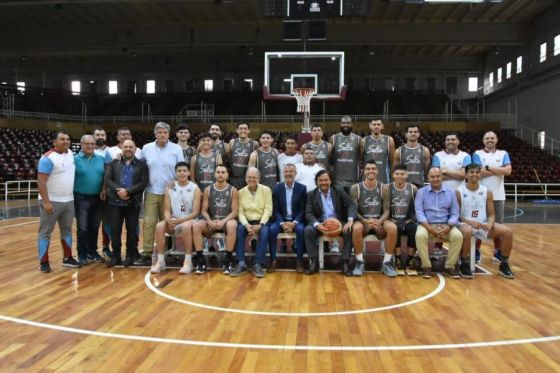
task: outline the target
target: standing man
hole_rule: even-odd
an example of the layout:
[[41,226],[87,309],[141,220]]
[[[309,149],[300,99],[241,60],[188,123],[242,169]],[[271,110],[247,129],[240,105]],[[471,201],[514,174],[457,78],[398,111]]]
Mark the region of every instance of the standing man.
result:
[[69,148],[71,141],[69,135],[63,131],[58,131],[55,135],[52,149],[43,154],[38,163],[38,183],[40,218],[38,237],[38,249],[41,272],[46,273],[51,272],[48,253],[51,235],[56,223],[58,222],[63,252],[63,261],[62,265],[66,267],[79,268],[79,264],[72,256],[72,224],[74,217],[74,201],[73,191],[75,175],[75,163],[73,155]]
[[284,175],[283,171],[286,165],[289,164],[295,165],[302,162],[303,158],[301,154],[297,151],[297,141],[295,137],[290,136],[285,139],[285,152],[278,154],[278,162],[279,168],[280,182],[284,182]]
[[[111,256],[110,244],[110,238],[111,234],[110,229],[110,221],[106,211],[106,200],[101,200],[101,211],[102,239],[103,253],[107,259]],[[94,136],[96,148],[95,150],[95,154],[102,156],[106,164],[109,164],[112,158],[109,152],[110,148],[106,145],[107,139],[106,131],[100,127],[95,128],[93,136]],[[103,191],[102,199],[104,197],[105,191]]]
[[[511,161],[507,151],[497,149],[498,137],[496,133],[489,131],[484,134],[483,139],[484,148],[476,151],[473,157],[473,162],[482,166],[480,184],[486,187],[493,195],[493,200],[497,223],[503,224],[504,220],[504,211],[506,198],[505,194],[504,177],[511,175],[512,169]],[[494,244],[495,248],[493,260],[501,263],[501,253],[502,243],[500,238],[494,238]],[[477,257],[476,261],[480,262],[480,241],[477,241]]]
[[145,265],[151,261],[152,266],[156,260],[150,260],[152,254],[156,224],[160,221],[164,220],[164,193],[167,185],[175,179],[175,165],[184,159],[183,153],[180,146],[169,141],[170,131],[170,126],[164,122],[157,122],[154,128],[154,132],[156,140],[145,145],[142,150],[142,158],[144,159],[149,170],[149,182],[146,189],[144,204],[144,221],[142,257],[134,264],[139,265]]
[[324,170],[324,167],[320,164],[316,162],[316,152],[312,149],[308,148],[303,151],[303,162],[296,164],[296,174],[295,181],[302,184],[306,187],[308,193],[316,189],[317,186],[315,180],[316,175],[320,170]]
[[[139,217],[144,191],[149,181],[149,171],[145,161],[135,157],[136,147],[132,140],[125,140],[122,145],[122,157],[111,162],[105,173],[105,186],[107,190],[108,211],[111,222],[111,237],[113,252],[107,263],[108,268],[122,264],[126,267],[131,266],[139,256],[138,249],[138,229]],[[126,228],[126,258],[123,264],[121,256],[122,236],[122,227],[124,221]]]
[[318,239],[320,235],[324,234],[325,230],[322,223],[329,218],[336,218],[343,224],[342,235],[343,239],[342,264],[342,273],[346,276],[352,276],[352,271],[349,267],[349,262],[352,246],[352,227],[356,213],[356,207],[352,200],[345,191],[343,187],[332,186],[332,182],[330,174],[326,170],[322,170],[317,173],[316,178],[317,188],[313,191],[308,193],[305,213],[307,225],[304,231],[305,242],[305,246],[309,256],[310,263],[306,274],[311,275],[319,272],[318,251]]
[[[406,166],[402,165],[397,165],[393,171],[393,182],[384,186],[383,194],[384,208],[390,210],[389,219],[396,224],[397,229],[396,254],[396,270],[399,275],[417,275],[417,271],[414,262],[414,254],[416,250],[416,237],[417,225],[415,215],[415,207],[414,205],[417,188],[412,184],[407,182],[408,172]],[[401,253],[401,235],[406,235],[407,239],[407,257],[406,264],[403,260]]]
[[304,240],[304,215],[307,198],[307,191],[305,185],[295,182],[296,170],[296,166],[292,164],[286,164],[284,168],[284,181],[276,185],[272,193],[274,221],[270,224],[269,233],[270,266],[268,271],[273,272],[276,268],[276,256],[278,235],[280,232],[293,233],[297,234],[295,244],[297,256],[297,262],[296,269],[299,274],[304,272],[303,262]]
[[215,182],[215,172],[217,164],[222,164],[222,159],[219,153],[212,150],[212,136],[208,133],[203,133],[199,139],[199,152],[191,158],[191,168],[194,182],[198,184],[199,188],[203,191]]
[[419,188],[423,187],[430,164],[430,154],[429,150],[418,142],[420,135],[419,124],[408,124],[405,135],[406,139],[406,144],[402,145],[395,151],[394,162],[394,166],[401,164],[406,166],[408,171],[408,181]]
[[246,186],[245,178],[250,156],[258,147],[258,142],[249,138],[250,128],[249,123],[243,122],[237,123],[237,130],[238,138],[231,139],[228,148],[230,150],[229,157],[231,168],[231,174],[229,182],[232,185],[238,190]]
[[[175,168],[176,176],[176,180],[172,187],[165,190],[164,205],[164,212],[165,220],[161,221],[157,224],[155,233],[156,245],[154,248],[157,254],[157,261],[151,268],[151,273],[159,273],[166,269],[165,255],[164,251],[165,245],[165,233],[172,233],[176,237],[181,236],[185,249],[185,258],[183,267],[178,272],[184,274],[192,272],[192,263],[191,258],[193,242],[192,231],[194,220],[200,215],[200,207],[201,193],[199,188],[194,183],[189,180],[189,168],[186,162],[181,161],[176,164]],[[197,273],[204,273],[206,270],[203,257],[197,268]],[[199,268],[202,272],[198,272]]]
[[348,195],[351,186],[358,182],[359,176],[358,174],[360,157],[360,136],[352,132],[352,119],[348,116],[341,117],[340,128],[340,132],[331,136],[330,141],[332,148],[332,162],[333,166],[332,170],[334,179],[334,186],[342,186]]
[[[122,154],[122,148],[124,141],[128,140],[132,140],[132,136],[130,131],[128,127],[120,127],[117,131],[117,141],[118,141],[117,145],[108,148],[108,154],[106,160],[107,165],[120,154]],[[141,150],[136,147],[135,156],[140,159],[141,155]]]
[[238,192],[236,188],[227,183],[228,173],[226,166],[221,164],[216,167],[215,176],[216,182],[204,191],[202,199],[202,209],[201,216],[205,219],[196,221],[193,226],[193,241],[198,260],[197,274],[202,269],[199,264],[204,264],[203,251],[203,237],[211,238],[213,233],[226,233],[226,257],[222,267],[224,275],[229,275],[233,270],[233,252],[235,247],[237,227],[238,227],[236,218],[238,214]]
[[331,143],[323,140],[323,130],[321,124],[313,124],[311,130],[312,141],[302,145],[300,150],[303,155],[306,149],[310,149],[314,150],[317,162],[323,166],[326,169],[330,168],[330,161],[333,147]]
[[264,185],[259,184],[260,174],[258,169],[254,167],[249,167],[246,174],[246,178],[247,186],[240,190],[238,196],[239,196],[238,219],[236,253],[238,264],[230,274],[233,277],[238,277],[247,273],[247,266],[245,260],[245,243],[247,235],[258,237],[255,255],[255,263],[253,267],[253,272],[256,278],[265,278],[265,273],[263,269],[266,258],[266,250],[268,242],[269,229],[267,224],[272,216],[273,205],[271,189]]
[[461,186],[456,192],[461,211],[460,220],[462,223],[459,228],[463,234],[464,238],[463,246],[461,254],[461,272],[464,278],[472,278],[468,256],[470,249],[471,237],[474,236],[481,240],[496,237],[500,237],[502,242],[501,261],[499,267],[499,274],[506,278],[511,279],[515,277],[509,266],[509,258],[512,248],[513,234],[511,228],[499,223],[495,223],[495,215],[493,199],[493,193],[484,186],[480,184],[481,167],[477,164],[472,164],[467,167],[467,184]]
[[95,153],[95,144],[94,136],[90,135],[83,135],[81,139],[81,151],[74,156],[75,170],[74,193],[74,205],[76,213],[77,227],[77,247],[79,262],[81,266],[88,264],[88,261],[103,262],[103,258],[97,253],[97,246],[99,227],[101,219],[102,206],[101,195],[105,198],[103,189],[103,185],[105,168],[105,160],[102,156]]
[[364,273],[364,261],[362,252],[363,248],[363,240],[366,235],[371,234],[375,235],[379,239],[386,239],[385,246],[385,252],[382,267],[382,272],[389,277],[397,277],[393,262],[393,256],[395,252],[395,247],[397,231],[396,225],[392,221],[388,220],[390,209],[384,208],[383,189],[383,185],[377,180],[377,164],[375,160],[371,159],[364,164],[364,181],[357,183],[351,187],[350,195],[357,207],[356,215],[357,219],[354,223],[352,229],[352,241],[356,256],[356,264],[352,275],[361,277]]
[[260,175],[260,183],[272,190],[279,180],[278,157],[278,150],[273,148],[272,147],[273,137],[270,131],[264,130],[261,134],[259,139],[260,143],[260,147],[251,154],[249,161],[249,167],[254,167],[258,168]]
[[443,178],[443,185],[455,190],[464,184],[465,176],[465,169],[471,162],[471,156],[466,152],[459,150],[460,139],[456,133],[450,133],[446,135],[445,142],[445,149],[440,151],[435,154],[432,160],[432,167],[437,167],[441,170]]
[[228,146],[225,142],[221,140],[222,132],[220,125],[216,123],[210,125],[209,133],[213,141],[212,147],[212,151],[218,153],[222,159],[226,160],[226,155],[229,151]]
[[457,199],[454,191],[442,185],[442,178],[440,168],[431,168],[428,173],[429,185],[418,190],[415,202],[415,210],[417,219],[419,225],[416,232],[416,243],[418,251],[422,264],[422,277],[427,278],[432,278],[431,264],[428,249],[428,242],[430,236],[448,241],[450,245],[445,263],[444,274],[452,278],[460,279],[460,274],[455,268],[462,247],[463,237],[461,233],[457,228],[460,210]]
[[190,161],[192,157],[195,153],[195,148],[189,144],[190,135],[190,131],[186,123],[182,123],[177,127],[177,131],[176,135],[178,140],[177,144],[181,147],[183,154],[184,158],[184,162],[190,167]]
[[388,184],[390,180],[390,173],[393,163],[393,159],[395,151],[395,144],[394,139],[390,136],[383,134],[384,125],[381,119],[372,119],[369,125],[372,134],[361,139],[360,146],[360,150],[361,158],[365,164],[368,160],[374,160],[377,165],[377,180],[383,184]]

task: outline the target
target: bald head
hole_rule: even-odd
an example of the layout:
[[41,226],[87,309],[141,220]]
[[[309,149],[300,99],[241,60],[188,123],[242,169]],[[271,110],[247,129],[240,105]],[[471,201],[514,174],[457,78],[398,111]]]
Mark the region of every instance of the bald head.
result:
[[442,181],[442,174],[440,168],[434,167],[433,167],[429,169],[428,174],[428,180],[430,184],[430,185],[433,189],[437,190],[441,189]]
[[122,147],[123,157],[127,160],[131,160],[134,156],[136,151],[136,147],[134,141],[130,140],[126,140],[122,143]]

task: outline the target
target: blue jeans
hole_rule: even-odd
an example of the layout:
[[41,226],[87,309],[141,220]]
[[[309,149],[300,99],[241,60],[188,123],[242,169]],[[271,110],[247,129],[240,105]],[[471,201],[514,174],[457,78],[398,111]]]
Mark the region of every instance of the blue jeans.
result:
[[[263,265],[265,265],[266,254],[267,244],[268,244],[269,230],[268,225],[263,225],[259,232],[257,240],[256,263]],[[247,235],[247,231],[245,227],[240,223],[237,228],[236,255],[238,261],[245,261],[245,244]]]
[[79,258],[84,259],[89,255],[94,255],[97,251],[98,234],[101,218],[101,201],[98,195],[86,195],[78,193],[74,193],[74,200],[75,212],[77,223],[77,249]]
[[[277,252],[277,237],[280,232],[283,232],[279,222],[273,222],[269,224],[269,242],[270,256],[271,260],[275,260]],[[304,233],[305,225],[300,221],[296,226],[295,230],[296,236],[295,244],[296,248],[297,258],[298,263],[303,263],[304,243]]]

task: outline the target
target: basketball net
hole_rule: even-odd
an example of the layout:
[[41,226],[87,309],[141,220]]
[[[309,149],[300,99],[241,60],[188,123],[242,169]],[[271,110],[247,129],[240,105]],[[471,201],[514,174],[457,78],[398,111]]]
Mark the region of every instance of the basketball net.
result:
[[314,88],[295,88],[291,91],[297,101],[297,112],[303,113],[303,126],[302,128],[303,132],[310,132],[310,102],[312,97],[315,92]]

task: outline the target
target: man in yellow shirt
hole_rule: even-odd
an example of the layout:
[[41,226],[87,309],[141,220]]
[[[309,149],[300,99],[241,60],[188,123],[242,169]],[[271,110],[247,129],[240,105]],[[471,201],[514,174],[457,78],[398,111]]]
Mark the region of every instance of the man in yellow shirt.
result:
[[238,197],[239,201],[238,214],[239,224],[237,230],[236,255],[238,263],[231,273],[230,277],[238,277],[247,273],[247,266],[245,260],[245,243],[247,235],[257,236],[256,260],[253,269],[254,275],[258,278],[264,278],[265,274],[263,267],[265,263],[268,239],[268,228],[267,224],[271,217],[273,208],[271,189],[259,183],[260,177],[260,173],[258,169],[254,167],[249,167],[246,174],[246,178],[247,186],[239,190]]

